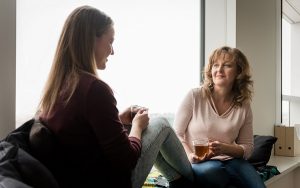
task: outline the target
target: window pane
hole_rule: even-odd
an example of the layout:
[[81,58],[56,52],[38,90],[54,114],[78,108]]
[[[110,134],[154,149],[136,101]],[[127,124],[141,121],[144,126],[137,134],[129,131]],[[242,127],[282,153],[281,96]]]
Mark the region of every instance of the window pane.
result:
[[[290,40],[290,24],[284,19],[282,19],[282,95],[290,95],[291,91],[290,90],[290,85],[291,81],[290,74],[290,68],[291,64],[290,55],[290,45],[291,47]],[[285,100],[282,100],[282,124],[285,125],[289,125],[290,123],[290,105],[289,101]]]
[[282,94],[285,95],[290,95],[291,93],[291,50],[291,27],[289,23],[284,19],[282,19]]
[[17,123],[32,117],[36,109],[42,89],[49,72],[58,38],[64,22],[69,13],[78,6],[87,4],[95,7],[107,13],[114,20],[116,32],[114,46],[115,55],[109,57],[106,70],[99,72],[100,78],[107,82],[113,89],[118,102],[119,111],[132,104],[136,104],[148,107],[151,113],[174,113],[186,92],[191,88],[199,85],[200,75],[200,1],[170,0],[105,0],[83,1],[75,0],[71,1],[63,0],[42,1],[38,0],[23,1],[17,0],[17,104],[16,109]]
[[282,95],[283,99],[282,104],[282,123],[293,126],[300,123],[300,118],[299,114],[300,110],[300,94],[299,83],[300,79],[299,75],[299,71],[300,66],[299,62],[300,58],[299,53],[300,29],[300,23],[296,23],[288,22],[284,19],[282,21]]
[[290,123],[290,116],[289,118],[290,114],[290,106],[289,101],[284,101],[283,99],[282,104],[282,124],[285,125],[289,125]]

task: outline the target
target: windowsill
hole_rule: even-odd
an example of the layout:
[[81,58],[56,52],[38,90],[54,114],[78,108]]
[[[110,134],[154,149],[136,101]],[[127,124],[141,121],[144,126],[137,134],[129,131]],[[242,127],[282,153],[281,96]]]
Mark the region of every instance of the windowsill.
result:
[[[287,177],[290,175],[294,178],[293,174],[297,169],[300,165],[300,156],[293,157],[281,156],[271,156],[270,160],[268,164],[269,165],[276,166],[280,173],[280,174],[273,177],[266,181],[265,184],[268,187],[272,187],[275,185],[280,183],[279,181]],[[297,180],[293,181],[296,182],[296,181]]]
[[284,95],[282,95],[282,99],[283,101],[287,101],[300,102],[300,97],[298,96]]

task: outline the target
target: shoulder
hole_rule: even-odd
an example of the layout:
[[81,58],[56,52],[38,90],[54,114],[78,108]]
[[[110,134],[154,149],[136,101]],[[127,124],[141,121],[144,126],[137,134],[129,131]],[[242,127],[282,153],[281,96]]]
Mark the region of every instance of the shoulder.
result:
[[106,91],[105,90],[111,93],[112,93],[112,90],[109,85],[95,76],[90,74],[84,73],[82,75],[81,73],[79,84],[80,86],[86,88],[88,90],[93,89],[97,89],[102,91]]
[[79,84],[78,86],[78,90],[79,94],[88,100],[91,99],[91,100],[95,100],[95,98],[106,100],[114,100],[114,95],[112,90],[110,86],[95,76],[90,74],[84,73],[83,72],[80,76]]
[[243,114],[247,117],[252,117],[252,112],[251,103],[247,102],[249,103],[245,103],[240,106],[238,106],[236,107],[237,111],[235,111],[241,115],[242,114]]
[[204,90],[201,86],[199,87],[191,88],[185,95],[184,99],[185,103],[192,103],[196,104],[197,102],[197,104],[202,102],[205,96],[204,94]]
[[198,87],[190,89],[189,93],[192,97],[193,95],[193,98],[203,98],[205,95],[205,89],[201,86],[199,87]]
[[200,89],[201,88],[191,88],[188,92],[189,95],[194,95],[199,93]]
[[249,102],[243,105],[247,114],[251,116],[252,116],[252,110],[251,103]]
[[240,106],[238,108],[245,111],[251,111],[251,103],[250,102],[246,102],[244,103]]

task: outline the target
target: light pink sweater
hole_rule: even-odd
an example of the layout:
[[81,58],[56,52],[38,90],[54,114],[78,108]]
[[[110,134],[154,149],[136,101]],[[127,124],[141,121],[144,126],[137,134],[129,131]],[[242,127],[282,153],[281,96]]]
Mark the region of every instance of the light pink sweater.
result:
[[[176,114],[174,122],[174,128],[177,135],[182,143],[186,143],[193,152],[192,140],[199,138],[207,138],[230,144],[238,144],[244,149],[244,157],[245,159],[249,158],[253,150],[253,131],[252,120],[253,122],[252,112],[250,104],[245,104],[240,107],[230,107],[223,115],[218,115],[209,101],[203,94],[204,90],[202,87],[196,88],[190,90],[182,102]],[[213,158],[223,160],[231,159],[232,157],[225,155],[221,155]]]

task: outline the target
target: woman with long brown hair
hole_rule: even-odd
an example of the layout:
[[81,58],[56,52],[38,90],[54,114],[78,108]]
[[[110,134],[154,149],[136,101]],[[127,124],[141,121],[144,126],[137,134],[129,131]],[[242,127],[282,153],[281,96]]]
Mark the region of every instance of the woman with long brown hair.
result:
[[[135,111],[136,115],[132,119],[130,107],[120,113],[116,107],[117,103],[112,90],[109,85],[100,79],[96,69],[105,70],[109,55],[114,55],[113,42],[115,33],[112,19],[104,13],[95,8],[88,6],[82,6],[77,8],[70,14],[65,23],[59,40],[53,63],[40,104],[38,116],[40,121],[53,133],[56,141],[56,145],[53,155],[47,157],[47,165],[57,179],[61,187],[108,187],[141,188],[154,163],[158,169],[162,172],[170,183],[171,187],[188,187],[193,179],[192,170],[182,146],[173,130],[165,118],[154,118],[149,120],[148,109],[140,108]],[[124,128],[124,124],[131,125],[130,131]]]

